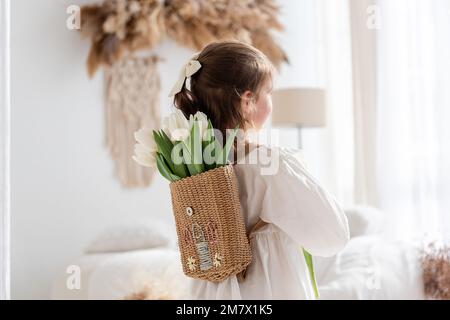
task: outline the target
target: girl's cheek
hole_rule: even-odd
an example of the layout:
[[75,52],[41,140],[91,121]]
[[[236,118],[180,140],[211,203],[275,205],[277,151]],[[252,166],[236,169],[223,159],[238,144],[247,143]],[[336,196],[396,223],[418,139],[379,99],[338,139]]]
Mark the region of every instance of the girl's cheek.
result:
[[261,128],[266,121],[270,115],[272,111],[272,103],[271,96],[269,95],[264,96],[266,97],[261,96],[260,99],[256,102],[254,111],[250,114],[250,117],[253,122],[256,126],[256,127]]
[[262,126],[269,116],[272,111],[272,105],[270,97],[269,97],[260,105],[259,106],[256,118],[258,125],[258,126]]
[[268,98],[268,114],[269,114],[271,113],[273,109],[272,98],[270,95]]
[[266,103],[264,107],[264,118],[266,119],[271,114],[272,110],[272,101],[270,96],[269,96],[266,101]]

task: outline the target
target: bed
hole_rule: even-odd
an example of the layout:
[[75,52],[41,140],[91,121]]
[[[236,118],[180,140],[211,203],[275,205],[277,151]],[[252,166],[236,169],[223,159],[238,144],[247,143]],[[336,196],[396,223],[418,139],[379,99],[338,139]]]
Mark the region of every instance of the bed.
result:
[[[80,289],[67,289],[68,274],[61,274],[54,282],[51,293],[51,299],[188,299],[188,279],[183,275],[176,245],[172,239],[168,239],[160,232],[161,228],[150,227],[144,232],[145,226],[139,225],[140,231],[130,228],[125,232],[115,232],[113,237],[110,231],[97,238],[88,248],[87,253],[73,261],[73,265],[80,267],[81,273]],[[316,273],[321,299],[424,299],[421,266],[419,256],[420,252],[418,247],[410,243],[386,240],[380,232],[382,214],[373,208],[361,207],[354,207],[346,210],[351,232],[351,239],[344,250],[336,256],[329,258],[314,257]],[[125,241],[127,235],[133,235],[134,240]]]

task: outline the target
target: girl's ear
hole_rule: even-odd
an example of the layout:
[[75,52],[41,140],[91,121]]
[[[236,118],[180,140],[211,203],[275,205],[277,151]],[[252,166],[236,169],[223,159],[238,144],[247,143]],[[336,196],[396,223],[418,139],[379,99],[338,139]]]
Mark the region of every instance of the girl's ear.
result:
[[241,107],[245,116],[246,114],[247,116],[251,114],[253,110],[254,100],[254,96],[252,92],[248,90],[241,95]]

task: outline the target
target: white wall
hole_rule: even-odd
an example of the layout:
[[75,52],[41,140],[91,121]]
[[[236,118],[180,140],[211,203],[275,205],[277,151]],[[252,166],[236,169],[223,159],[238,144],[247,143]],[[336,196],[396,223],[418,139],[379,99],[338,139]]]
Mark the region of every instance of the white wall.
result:
[[[82,40],[77,32],[66,29],[66,7],[71,4],[86,3],[90,1],[60,0],[13,0],[12,5],[12,243],[12,297],[24,299],[47,298],[51,283],[56,274],[61,274],[72,260],[81,254],[88,241],[105,226],[123,221],[147,218],[172,221],[168,184],[158,177],[150,188],[138,190],[129,190],[122,188],[113,176],[113,164],[104,145],[103,83],[101,72],[91,81],[86,76],[85,61],[89,47],[88,41]],[[290,55],[291,63],[290,68],[284,68],[278,86],[317,85],[314,65],[313,0],[292,1],[284,0],[283,17],[287,30],[280,39]],[[168,113],[170,104],[166,94],[177,77],[179,66],[190,56],[190,52],[169,42],[161,45],[156,52],[167,60],[160,66],[163,88],[161,97],[163,113]],[[293,139],[291,131],[285,135],[287,145]]]
[[10,67],[10,0],[0,1],[0,300],[10,299]]

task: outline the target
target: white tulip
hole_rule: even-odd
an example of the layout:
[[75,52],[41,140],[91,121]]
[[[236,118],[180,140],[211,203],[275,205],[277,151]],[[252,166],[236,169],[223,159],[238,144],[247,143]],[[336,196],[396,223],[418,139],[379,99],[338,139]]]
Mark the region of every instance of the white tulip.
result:
[[132,157],[134,161],[143,166],[152,167],[156,167],[156,150],[152,150],[146,147],[142,144],[135,144],[135,155]]
[[[163,129],[172,141],[180,141],[186,138],[189,134],[191,127],[190,121],[186,118],[180,109],[178,109],[167,117],[163,119],[162,125]],[[185,132],[189,132],[186,136]]]
[[204,141],[205,136],[208,126],[208,120],[207,115],[199,111],[194,115],[190,115],[188,120],[184,115],[181,110],[177,109],[176,111],[163,119],[162,124],[163,129],[173,142],[178,141],[183,141],[187,139],[191,131],[193,125],[195,121],[199,123],[200,135]]
[[171,140],[174,141],[184,141],[189,137],[190,131],[186,129],[182,128],[178,129],[176,129],[171,132]]
[[157,146],[155,140],[154,141],[153,131],[152,129],[146,128],[145,127],[135,132],[134,136],[137,142],[145,147],[145,148],[155,152],[157,151]]
[[207,128],[208,128],[208,120],[207,115],[199,111],[194,115],[192,123],[193,125],[193,121],[197,121],[199,124],[200,132],[200,136],[201,136],[203,140],[205,140]]

